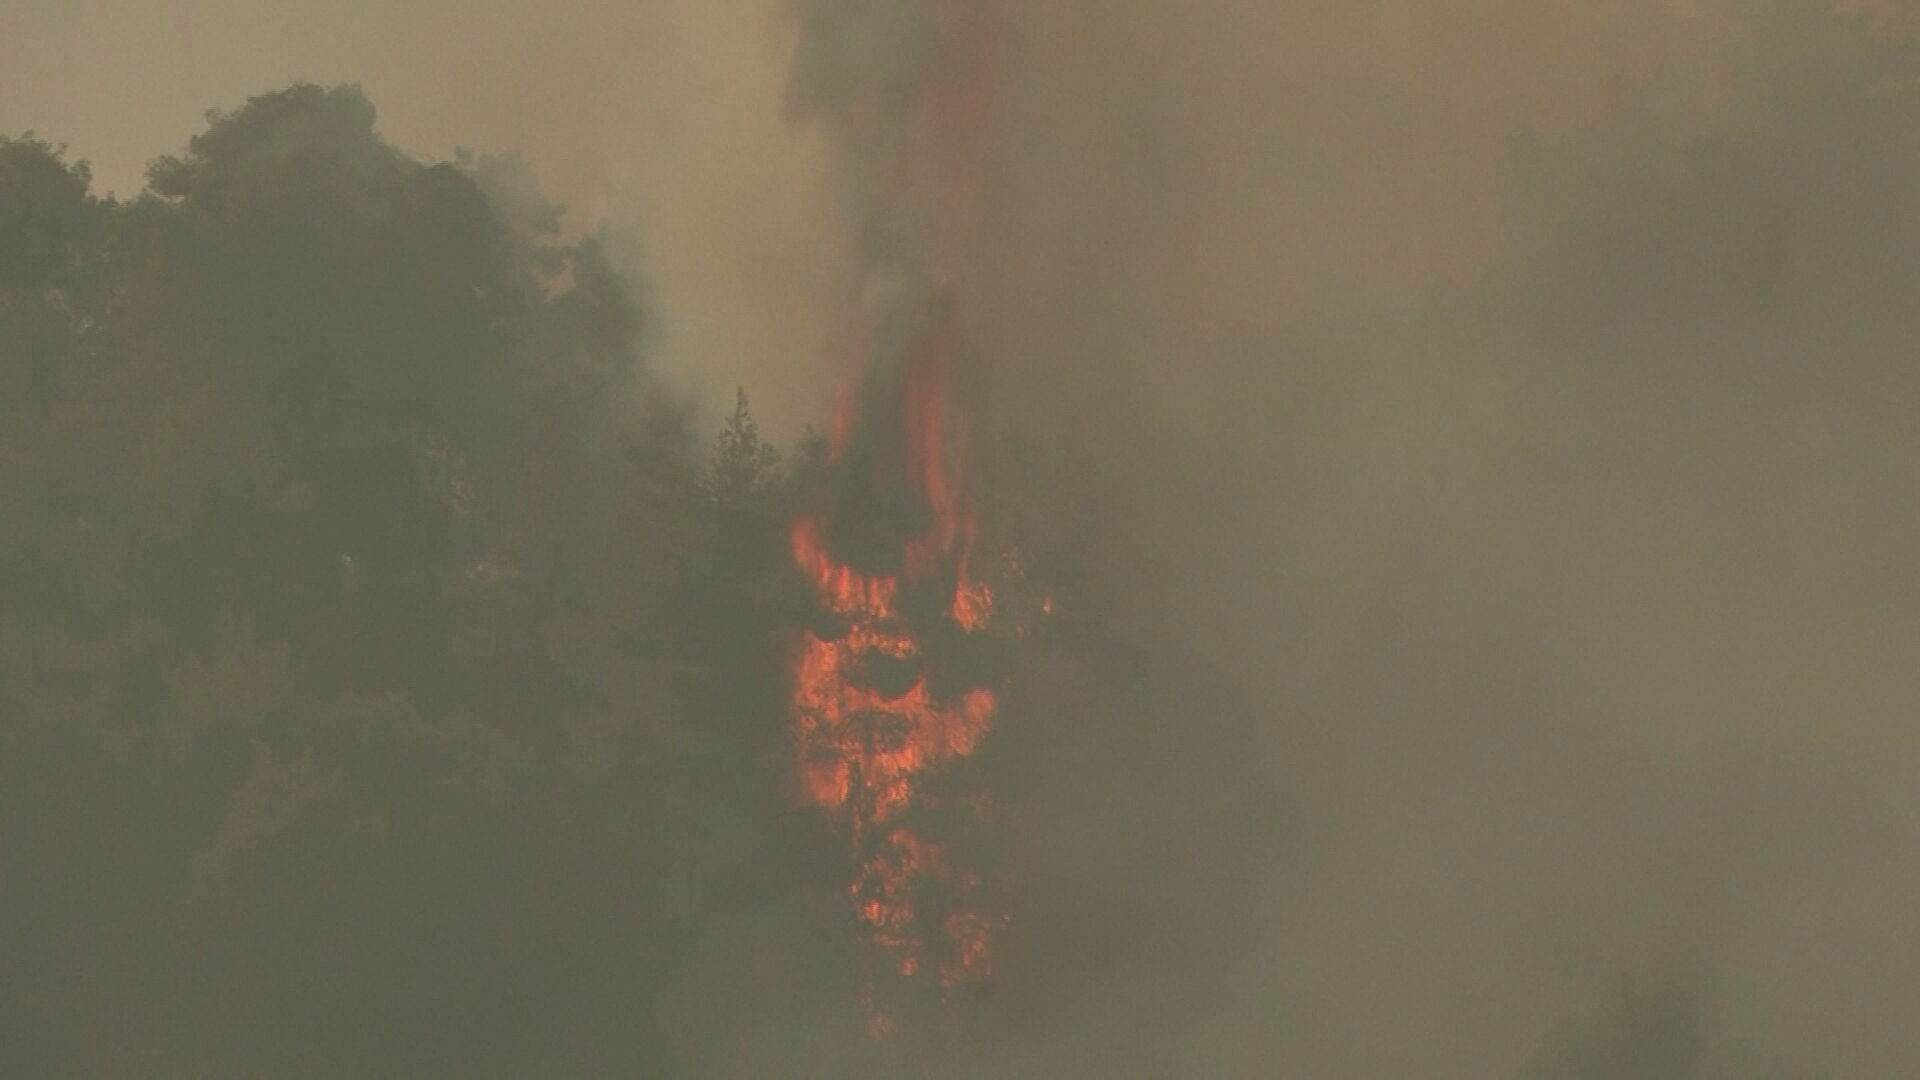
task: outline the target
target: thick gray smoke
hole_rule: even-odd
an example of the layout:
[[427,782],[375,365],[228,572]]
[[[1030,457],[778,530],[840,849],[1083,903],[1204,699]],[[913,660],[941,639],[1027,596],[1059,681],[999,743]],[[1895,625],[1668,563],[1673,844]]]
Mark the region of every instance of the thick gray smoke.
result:
[[1055,747],[1029,819],[1034,861],[1077,885],[1034,945],[1056,978],[1023,1045],[1036,1072],[1499,1076],[1897,1075],[1920,1053],[1900,1015],[1920,979],[1920,944],[1904,901],[1920,882],[1916,649],[1916,315],[1920,67],[1897,19],[1818,4],[1638,4],[1580,10],[1484,2],[1476,5],[1031,6],[1018,15],[1016,86],[1004,93],[993,244],[968,299],[991,341],[1009,484],[1025,484],[1036,521],[1063,530],[1070,598],[1140,658],[1088,681],[1140,680],[1092,707],[1052,701]]
[[[606,217],[641,234],[660,320],[657,370],[711,388],[745,383],[772,431],[827,423],[848,325],[936,262],[972,373],[966,406],[982,492],[1056,601],[979,759],[1000,803],[1014,909],[995,983],[950,1020],[877,1052],[831,1024],[856,986],[853,950],[823,931],[842,911],[808,818],[780,801],[774,677],[634,744],[622,776],[524,829],[528,883],[552,873],[551,836],[579,837],[578,891],[522,886],[564,949],[496,933],[492,914],[373,999],[346,982],[339,998],[424,1029],[446,1013],[437,960],[494,937],[499,970],[542,972],[523,1028],[475,1023],[536,1048],[498,1061],[848,1076],[895,1050],[879,1071],[1042,1076],[1901,1076],[1919,1059],[1920,938],[1911,909],[1920,884],[1920,424],[1919,16],[1907,0],[1648,0],[1567,6],[1530,0],[999,4],[991,108],[966,156],[972,211],[941,245],[879,195],[914,128],[895,112],[948,63],[934,0],[641,0],[538,13],[521,3],[388,5],[190,0],[204,32],[159,56],[159,13],[23,0],[0,16],[0,129],[64,138],[124,195],[199,113],[297,77],[362,80],[401,148],[520,150],[581,226]],[[48,1017],[176,996],[158,976],[29,994]],[[192,1053],[151,1059],[138,1028],[105,1061],[221,1061],[203,1027],[146,1023]],[[555,525],[554,552],[609,551],[656,524],[640,502],[587,542]],[[338,954],[234,951],[261,986]],[[362,1064],[468,1060],[409,1036],[372,1044]],[[651,673],[611,647],[579,692],[595,701],[617,672],[654,696]],[[563,597],[529,658],[586,637]],[[9,945],[62,972],[48,919]],[[447,907],[488,891],[490,861],[432,895]],[[250,981],[215,998],[187,1016],[247,1016]],[[773,594],[725,564],[707,585],[721,596]],[[416,924],[399,916],[364,955],[385,962]],[[772,655],[713,617],[702,641]],[[295,990],[273,1016],[322,1023]],[[763,746],[761,773],[738,780],[742,744]],[[547,956],[600,956],[587,978]],[[508,611],[499,636],[516,644],[528,620]],[[731,692],[734,666],[702,677]],[[606,925],[639,926],[609,949]]]

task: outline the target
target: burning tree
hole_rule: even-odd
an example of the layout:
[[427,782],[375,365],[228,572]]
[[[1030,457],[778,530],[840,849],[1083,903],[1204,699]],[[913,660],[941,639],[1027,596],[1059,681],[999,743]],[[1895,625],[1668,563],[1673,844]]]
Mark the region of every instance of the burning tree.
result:
[[[955,382],[966,358],[953,280],[957,246],[967,230],[996,53],[990,5],[972,0],[932,0],[884,8],[822,0],[802,7],[806,31],[794,78],[795,105],[802,115],[823,121],[843,151],[867,255],[849,333],[851,366],[828,441],[826,480],[814,504],[791,525],[792,558],[813,586],[819,614],[799,635],[793,662],[792,712],[799,773],[807,799],[844,824],[855,864],[847,888],[855,913],[894,977],[935,982],[945,992],[991,973],[993,931],[1004,922],[989,872],[966,864],[930,823],[938,819],[983,820],[991,811],[985,792],[934,794],[930,782],[976,751],[993,727],[998,706],[992,658],[997,584],[1004,590],[1006,562],[983,574],[980,508],[969,472]],[[869,987],[869,1027],[880,1035],[895,1023]]]
[[[829,480],[818,507],[796,518],[791,527],[792,557],[812,584],[821,612],[800,635],[794,662],[793,708],[799,769],[807,797],[847,825],[855,866],[849,892],[858,917],[899,976],[931,975],[944,988],[981,979],[991,971],[991,933],[1005,918],[988,898],[990,883],[979,869],[962,865],[919,823],[957,806],[961,817],[985,818],[991,804],[983,792],[951,800],[927,797],[925,780],[974,753],[991,730],[997,709],[990,629],[995,614],[996,588],[975,566],[980,530],[972,497],[946,441],[944,330],[936,324],[914,338],[901,378],[879,388],[884,406],[859,427],[845,427],[829,447]],[[883,1031],[889,1022],[876,1010],[874,1026]]]

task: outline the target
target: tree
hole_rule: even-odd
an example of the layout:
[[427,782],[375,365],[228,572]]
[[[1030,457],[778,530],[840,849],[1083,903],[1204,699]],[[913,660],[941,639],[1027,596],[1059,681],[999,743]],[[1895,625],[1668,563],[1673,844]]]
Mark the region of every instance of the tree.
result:
[[756,422],[749,411],[747,395],[743,386],[737,390],[735,407],[716,438],[708,486],[711,498],[723,503],[736,503],[760,492],[774,477],[780,461],[779,451],[760,437]]
[[621,273],[623,237],[562,238],[558,213],[512,160],[474,156],[422,164],[385,143],[358,88],[297,85],[214,115],[181,155],[154,164],[149,192],[124,204],[91,197],[86,169],[35,139],[0,140],[0,370],[10,391],[0,403],[0,879],[0,1073],[411,1072],[706,1072],[749,1015],[782,1031],[820,1031],[854,995],[794,992],[848,933],[835,882],[806,853],[832,841],[787,801],[784,652],[798,585],[783,543],[792,485],[741,396],[709,453],[677,399],[648,374],[644,308]]

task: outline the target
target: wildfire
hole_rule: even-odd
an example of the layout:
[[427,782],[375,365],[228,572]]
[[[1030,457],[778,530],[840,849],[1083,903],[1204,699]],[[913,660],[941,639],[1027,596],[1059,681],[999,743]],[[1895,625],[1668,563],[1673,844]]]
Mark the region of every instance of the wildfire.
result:
[[998,703],[993,689],[980,686],[937,692],[926,638],[903,612],[903,596],[951,573],[951,589],[940,612],[961,635],[979,633],[992,617],[993,592],[965,572],[975,529],[947,479],[934,483],[924,470],[940,469],[936,425],[917,424],[907,432],[923,449],[910,455],[923,468],[914,487],[934,509],[932,526],[903,544],[900,574],[865,573],[835,558],[824,543],[822,519],[809,515],[794,520],[791,535],[794,562],[810,578],[821,606],[834,618],[835,631],[803,631],[794,661],[793,707],[799,767],[808,799],[848,824],[857,867],[849,892],[856,913],[901,976],[913,977],[930,968],[944,987],[987,975],[994,918],[978,910],[955,909],[934,929],[922,925],[914,893],[934,881],[961,897],[979,890],[979,877],[955,867],[944,848],[904,821],[916,797],[916,782],[935,768],[972,754],[991,729]]
[[[976,752],[993,728],[999,704],[995,690],[966,661],[970,641],[989,637],[998,598],[973,565],[979,532],[949,380],[960,349],[952,275],[973,220],[970,211],[996,58],[993,0],[904,0],[898,25],[915,27],[918,43],[902,51],[923,58],[908,84],[883,63],[871,73],[839,66],[846,56],[868,55],[849,42],[821,50],[833,71],[805,96],[863,174],[864,216],[889,238],[872,256],[862,294],[875,299],[848,330],[856,365],[842,385],[830,432],[831,495],[790,527],[793,562],[812,584],[823,616],[799,635],[793,659],[792,711],[798,771],[806,798],[846,826],[855,865],[847,889],[852,909],[892,971],[901,978],[930,978],[946,989],[990,974],[994,930],[1005,921],[987,900],[987,883],[953,848],[929,835],[937,800],[926,781]],[[870,985],[863,997],[876,1036],[896,1026]],[[812,24],[822,33],[859,31],[841,19],[822,16]],[[956,804],[979,818],[989,811],[983,795]],[[827,11],[833,0],[801,0],[808,11]]]

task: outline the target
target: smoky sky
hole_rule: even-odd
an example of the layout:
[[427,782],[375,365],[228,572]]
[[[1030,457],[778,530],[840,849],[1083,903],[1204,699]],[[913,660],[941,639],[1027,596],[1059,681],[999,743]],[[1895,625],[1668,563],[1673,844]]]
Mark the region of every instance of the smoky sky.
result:
[[1076,489],[1099,507],[1090,588],[1146,655],[1195,677],[1196,689],[1141,712],[1168,764],[1140,766],[1142,850],[1192,873],[1191,886],[1139,884],[1221,976],[1189,1011],[1175,992],[1114,1010],[1228,1074],[1278,1062],[1305,1075],[1874,1075],[1898,1073],[1915,1049],[1895,1018],[1916,977],[1916,940],[1896,901],[1914,885],[1914,679],[1900,658],[1915,650],[1911,331],[1914,54],[1892,18],[1838,17],[1823,5],[1220,5],[1197,12],[1144,4],[1092,13],[1052,5],[1022,20],[1021,107],[1008,122],[1003,237],[983,271],[978,308],[1004,406],[1070,465],[1035,497]]
[[[1133,661],[1067,663],[1018,695],[1006,721],[1045,773],[1012,769],[1008,802],[1033,912],[1012,942],[1047,973],[1008,978],[1030,1018],[995,1035],[1015,1075],[1606,1076],[1899,1076],[1920,1054],[1908,1013],[1920,993],[1920,784],[1920,564],[1920,377],[1913,366],[1920,294],[1920,78],[1911,5],[1816,2],[1115,2],[1006,5],[1003,66],[981,159],[980,222],[956,274],[955,309],[977,364],[980,464],[1001,516],[1051,555],[1064,620]],[[0,129],[62,140],[123,196],[210,108],[298,78],[362,83],[396,145],[432,157],[463,146],[520,154],[581,231],[605,224],[638,237],[663,371],[712,396],[743,383],[777,435],[825,423],[841,361],[829,348],[858,273],[840,148],[790,106],[806,24],[777,0],[580,4],[59,3],[13,0],[0,13]]]
[[457,147],[522,155],[548,195],[569,207],[568,227],[580,233],[604,224],[645,232],[653,303],[666,309],[681,369],[720,406],[742,382],[755,388],[768,422],[789,435],[827,411],[832,391],[808,366],[823,354],[841,239],[819,149],[810,134],[786,124],[781,106],[793,38],[778,0],[715,4],[682,0],[597,1],[551,10],[516,2],[340,5],[299,0],[70,4],[26,0],[0,9],[0,131],[34,130],[91,162],[101,190],[137,195],[149,159],[175,151],[209,108],[234,109],[252,95],[299,80],[359,83],[381,111],[381,133],[405,150],[434,158],[449,158]]

